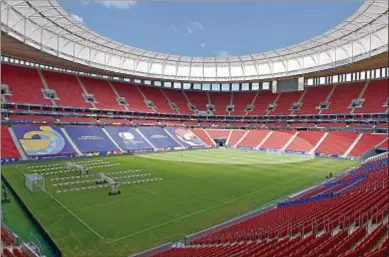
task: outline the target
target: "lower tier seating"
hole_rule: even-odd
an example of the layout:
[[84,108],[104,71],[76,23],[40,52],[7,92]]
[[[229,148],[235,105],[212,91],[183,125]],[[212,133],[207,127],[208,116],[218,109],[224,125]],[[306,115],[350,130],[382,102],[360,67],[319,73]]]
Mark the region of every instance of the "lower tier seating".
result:
[[337,132],[333,131],[335,132],[329,132],[327,136],[324,140],[319,146],[316,150],[316,152],[321,153],[330,154],[334,154],[343,155],[348,149],[358,136],[358,133],[354,132]]
[[[388,153],[371,159],[360,166],[346,172],[336,179],[337,183],[327,182],[332,189],[337,188],[337,190],[323,191],[322,198],[311,196],[300,201],[288,201],[255,216],[194,239],[190,239],[185,245],[180,245],[152,256],[155,257],[223,257],[228,256],[243,257],[357,257],[388,256],[388,211],[389,203],[387,175],[388,161]],[[344,187],[339,186],[341,181],[345,183],[355,178],[360,183],[352,183]]]
[[323,136],[325,132],[319,131],[300,131],[298,134],[289,145],[285,150],[289,150],[307,152],[311,151]]
[[358,142],[354,147],[350,153],[349,156],[359,156],[365,153],[375,147],[382,142],[387,138],[387,134],[380,134],[364,133]]
[[2,125],[1,128],[1,157],[4,158],[15,158],[20,157],[20,155],[16,147],[10,134],[7,126]]

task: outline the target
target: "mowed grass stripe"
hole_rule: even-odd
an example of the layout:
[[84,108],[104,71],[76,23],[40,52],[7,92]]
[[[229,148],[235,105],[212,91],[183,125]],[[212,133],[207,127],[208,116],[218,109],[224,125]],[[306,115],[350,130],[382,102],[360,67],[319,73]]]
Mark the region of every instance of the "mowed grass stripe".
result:
[[258,152],[254,151],[249,151],[230,149],[208,149],[206,150],[200,150],[196,151],[196,155],[192,155],[188,159],[186,155],[191,154],[188,152],[178,152],[160,153],[143,155],[143,157],[148,158],[161,160],[190,162],[209,163],[232,164],[244,164],[267,163],[277,163],[300,162],[306,161],[313,158],[312,157],[291,155],[284,155],[281,159],[277,153],[261,153],[261,158],[258,158]]
[[[91,170],[91,172],[107,172],[116,170],[141,169],[155,177],[163,177],[160,183],[120,186],[121,196],[108,197],[108,189],[62,194],[52,194],[52,186],[46,188],[54,197],[105,239],[99,239],[77,220],[66,212],[61,206],[39,193],[30,193],[25,189],[23,172],[31,172],[25,166],[21,166],[21,172],[14,169],[12,165],[3,168],[4,175],[26,203],[61,248],[64,256],[80,257],[89,256],[127,256],[132,253],[144,250],[168,241],[180,240],[183,236],[203,229],[259,207],[321,180],[329,173],[342,170],[356,164],[355,162],[343,160],[309,159],[292,156],[226,149],[209,149],[211,150],[148,154],[140,156],[121,156],[105,158],[111,162],[116,162],[121,164],[111,168]],[[230,163],[231,158],[238,163]],[[272,161],[278,163],[266,163]]]

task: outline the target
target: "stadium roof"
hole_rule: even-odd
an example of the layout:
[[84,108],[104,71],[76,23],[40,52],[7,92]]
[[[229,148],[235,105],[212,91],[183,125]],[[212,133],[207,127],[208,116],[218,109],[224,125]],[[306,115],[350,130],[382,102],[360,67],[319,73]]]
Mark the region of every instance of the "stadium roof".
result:
[[356,12],[342,23],[325,33],[309,40],[289,47],[267,52],[242,56],[214,57],[200,57],[180,56],[148,51],[123,44],[105,37],[93,31],[75,19],[61,7],[57,0],[1,0],[1,20],[2,32],[28,45],[46,53],[76,63],[107,71],[136,76],[183,81],[237,81],[269,79],[315,72],[342,66],[376,56],[388,51],[388,0],[366,0]]

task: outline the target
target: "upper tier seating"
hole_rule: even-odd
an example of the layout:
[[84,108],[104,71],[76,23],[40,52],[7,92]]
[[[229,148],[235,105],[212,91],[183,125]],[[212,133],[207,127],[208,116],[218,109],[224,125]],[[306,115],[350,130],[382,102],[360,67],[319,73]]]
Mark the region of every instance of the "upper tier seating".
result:
[[334,91],[329,100],[330,104],[328,109],[323,109],[322,114],[347,114],[351,112],[352,108],[349,108],[353,99],[357,99],[363,88],[365,84],[365,82],[358,82],[360,83],[356,83],[341,85],[337,85]]
[[1,157],[4,158],[15,158],[20,157],[20,155],[9,132],[8,127],[4,125],[1,125]]
[[382,142],[386,139],[387,139],[387,135],[385,134],[380,134],[364,133],[358,142],[349,154],[349,156],[359,156],[365,153],[376,146]]
[[82,82],[87,92],[87,93],[92,94],[94,95],[95,103],[96,108],[103,109],[122,110],[126,110],[124,106],[119,104],[117,100],[117,95],[116,97],[115,93],[112,88],[106,80],[97,79],[85,77],[79,77],[79,78]]
[[48,105],[52,105],[52,100],[44,98],[42,91],[44,88],[44,86],[38,72],[36,68],[27,68],[7,65],[1,64],[1,84],[8,84],[11,95],[7,95],[6,98],[7,102],[24,103],[37,104]]
[[320,110],[316,108],[320,103],[325,102],[330,92],[331,92],[332,86],[312,86],[305,88],[306,92],[302,100],[302,105],[301,105],[299,110],[295,110],[294,114],[296,115],[303,114],[318,114]]
[[125,98],[128,104],[128,109],[132,111],[153,112],[153,109],[149,107],[145,104],[143,96],[141,94],[138,89],[136,85],[126,83],[118,82],[111,82],[113,86],[116,90],[120,96]]
[[293,103],[297,103],[301,97],[303,93],[303,91],[297,91],[293,92],[281,92],[279,98],[276,103],[277,104],[275,109],[269,113],[271,114],[269,115],[288,115],[292,112],[291,108],[292,108]]
[[328,132],[327,136],[324,140],[319,146],[316,150],[316,152],[321,153],[330,154],[334,154],[343,155],[348,149],[358,136],[358,133],[354,132]]
[[182,91],[180,90],[166,90],[160,89],[168,98],[171,102],[175,103],[179,109],[179,113],[184,114],[193,114],[193,110],[192,112],[188,107],[187,103],[188,103]]
[[266,91],[264,92],[259,92],[254,104],[254,108],[252,112],[250,112],[250,115],[264,115],[268,112],[267,109],[269,104],[273,104],[275,101],[277,97],[277,94],[273,94],[272,92]]
[[226,108],[228,104],[229,106],[231,99],[231,93],[224,93],[221,92],[217,93],[209,93],[209,96],[211,100],[211,104],[213,104],[215,108],[215,114],[218,115],[228,115],[228,112],[226,112]]
[[318,131],[300,131],[298,134],[289,145],[286,149],[287,150],[300,151],[307,152],[311,151],[314,147],[324,135],[324,132]]
[[295,131],[273,131],[273,132],[262,145],[261,148],[274,149],[282,149],[295,133]]
[[157,112],[166,113],[175,113],[174,109],[171,108],[168,101],[164,95],[159,88],[149,87],[139,87],[140,90],[148,100],[150,100],[154,103],[155,107],[154,107]]
[[[247,113],[251,115],[328,114],[369,113],[385,113],[388,109],[388,83],[386,79],[370,81],[368,83],[364,81],[330,86],[307,86],[304,92],[286,92],[274,94],[270,91],[244,92],[214,92],[174,90],[166,88],[146,87],[115,81],[108,82],[102,79],[83,77],[79,77],[81,84],[78,80],[76,75],[42,70],[42,79],[36,68],[24,67],[2,64],[2,83],[8,84],[11,95],[5,95],[3,100],[10,102],[26,103],[78,107],[93,108],[93,104],[84,100],[83,93],[94,94],[96,108],[126,110],[126,106],[118,103],[117,96],[123,97],[128,101],[128,110],[147,112],[154,112],[154,110],[146,105],[145,98],[151,100],[155,106],[155,112],[191,114],[195,113],[187,107],[188,102],[192,103],[199,111],[207,111],[207,104],[215,105],[215,115],[246,115],[246,106],[253,104],[253,111]],[[49,89],[55,89],[58,99],[51,100],[44,97],[42,91],[45,87],[44,81]],[[364,100],[361,108],[349,108],[352,100],[360,97]],[[329,108],[321,110],[315,108],[327,99],[330,103]],[[292,104],[301,101],[300,110],[291,110]],[[234,112],[227,113],[225,108],[230,104],[235,105]],[[169,102],[175,103],[179,108],[178,112],[170,107]],[[268,105],[276,103],[275,110],[267,111]]]
[[196,109],[200,111],[205,111],[207,110],[207,106],[205,105],[209,104],[208,97],[208,93],[206,92],[190,91],[186,91],[188,92],[184,92],[192,105],[195,105]]
[[91,108],[93,107],[91,103],[85,101],[83,94],[84,93],[75,75],[71,75],[60,73],[48,71],[41,71],[50,89],[55,89],[58,99],[55,101],[58,106],[65,106],[78,107]]
[[384,106],[384,105],[388,99],[388,94],[389,96],[388,90],[389,84],[388,86],[388,81],[389,80],[385,79],[383,80],[371,81],[368,86],[362,97],[364,100],[362,107],[358,108],[355,109],[353,113],[385,113],[388,108],[388,106]]
[[256,95],[257,95],[257,92],[234,92],[233,95],[233,104],[235,105],[234,112],[232,112],[232,115],[245,115],[246,113],[246,108],[247,106],[252,104]]

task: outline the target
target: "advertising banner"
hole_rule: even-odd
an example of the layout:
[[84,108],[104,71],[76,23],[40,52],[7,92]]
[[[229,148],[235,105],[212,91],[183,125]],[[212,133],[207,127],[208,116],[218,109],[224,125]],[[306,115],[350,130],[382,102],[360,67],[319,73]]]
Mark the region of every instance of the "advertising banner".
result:
[[164,149],[170,147],[179,147],[178,143],[173,140],[162,128],[158,127],[140,127],[139,130],[156,148],[162,148]]
[[134,128],[118,127],[106,127],[105,129],[116,143],[124,150],[142,150],[153,149],[151,145],[145,141],[143,137],[141,137],[139,133]]
[[35,156],[58,155],[64,155],[74,153],[75,151],[69,142],[67,141],[59,127],[53,127],[45,125],[13,125],[13,130],[18,139],[20,144],[25,152],[27,156]]
[[118,149],[114,144],[107,136],[100,127],[92,126],[66,126],[65,129],[71,139],[75,144],[81,152],[85,153],[98,152],[117,151]]
[[188,130],[184,128],[174,128],[171,127],[167,128],[168,132],[178,141],[185,147],[197,147],[206,145],[195,135],[195,134]]

